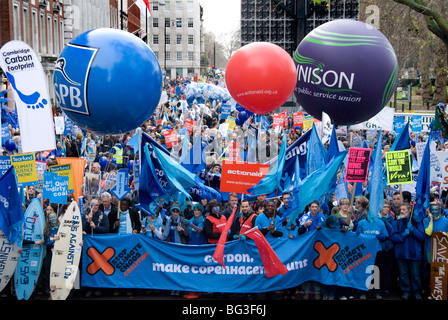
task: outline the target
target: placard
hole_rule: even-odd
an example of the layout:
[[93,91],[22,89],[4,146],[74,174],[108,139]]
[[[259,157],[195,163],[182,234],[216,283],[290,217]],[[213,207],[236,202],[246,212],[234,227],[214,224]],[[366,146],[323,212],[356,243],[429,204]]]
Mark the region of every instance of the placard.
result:
[[303,112],[294,112],[293,115],[293,123],[294,127],[299,126],[301,128],[303,128]]
[[405,149],[405,150],[386,152],[386,160],[388,183],[390,185],[412,183],[411,161],[410,156],[410,149]]
[[349,148],[348,158],[347,163],[345,181],[348,182],[365,182],[367,178],[371,152],[371,149],[367,148]]
[[448,267],[448,253],[446,249],[448,245],[448,238],[441,232],[434,232],[431,236],[431,254],[430,277],[430,296],[435,300],[447,300],[447,283],[448,279],[447,275]]
[[50,166],[49,169],[50,172],[57,173],[59,177],[60,176],[68,177],[69,179],[68,191],[69,193],[73,193],[74,189],[74,185],[72,168],[71,164],[65,164],[63,165],[58,165]]
[[183,128],[185,128],[189,131],[188,132],[190,136],[192,134],[195,123],[195,121],[191,119],[186,119],[188,120],[185,120]]
[[269,164],[250,163],[227,161],[223,161],[221,175],[220,192],[233,192],[241,194],[248,194],[247,189],[256,185],[269,171]]
[[34,153],[27,153],[23,154],[11,155],[11,163],[14,167],[17,179],[18,186],[23,186],[34,185],[38,184],[38,179],[36,170]]
[[171,148],[178,145],[178,141],[176,131],[175,129],[171,129],[173,130],[169,130],[164,133],[165,142],[168,148]]

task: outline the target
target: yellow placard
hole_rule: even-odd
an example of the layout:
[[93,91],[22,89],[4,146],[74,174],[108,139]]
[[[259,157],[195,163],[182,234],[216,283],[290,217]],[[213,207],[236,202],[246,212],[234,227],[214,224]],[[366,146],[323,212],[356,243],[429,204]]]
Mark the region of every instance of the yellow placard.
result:
[[229,124],[228,131],[234,131],[234,130],[236,123],[236,119],[233,117],[229,116],[228,118],[227,116],[226,123],[228,123]]
[[11,163],[14,167],[15,172],[17,179],[18,186],[23,186],[34,185],[38,184],[38,180],[36,167],[34,153],[28,153],[24,154],[10,155]]
[[310,116],[304,116],[303,119],[303,130],[304,132],[311,128],[312,128],[314,121],[314,117]]
[[67,164],[50,166],[49,169],[50,172],[53,172],[58,174],[58,176],[62,176],[67,177],[69,178],[68,193],[72,193],[74,189],[74,183],[73,178],[72,167],[70,163]]

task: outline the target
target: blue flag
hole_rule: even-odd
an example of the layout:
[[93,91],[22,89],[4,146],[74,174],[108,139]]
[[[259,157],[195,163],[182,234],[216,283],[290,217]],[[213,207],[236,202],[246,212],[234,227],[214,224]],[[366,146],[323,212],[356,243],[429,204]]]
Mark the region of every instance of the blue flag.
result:
[[307,158],[307,175],[309,175],[316,170],[325,166],[326,162],[327,152],[320,139],[316,128],[314,124],[313,125],[311,135],[308,145]]
[[0,228],[4,233],[10,244],[14,244],[15,242],[20,243],[22,239],[22,227],[24,219],[24,214],[20,195],[19,194],[16,182],[14,167],[12,165],[0,179],[0,195],[1,199],[0,204]]
[[[182,156],[181,165],[190,172],[195,174],[200,171],[206,169],[206,166],[203,157],[205,145],[202,144],[202,136],[198,135],[191,149],[187,151],[184,158]],[[182,148],[182,155],[184,155],[184,151]]]
[[282,143],[276,163],[271,167],[267,175],[260,180],[258,184],[248,189],[247,192],[252,194],[254,196],[266,194],[269,194],[275,190],[280,187],[280,183],[283,173],[283,169],[285,161],[286,147],[286,137],[283,133]]
[[373,167],[370,181],[368,189],[369,193],[369,208],[368,215],[369,221],[373,221],[379,218],[379,213],[383,207],[384,203],[383,183],[382,162],[382,133],[380,129],[379,131],[376,148],[374,152],[373,163]]
[[407,122],[405,126],[402,129],[392,145],[390,149],[390,151],[397,151],[406,149],[410,149],[410,143],[409,126],[409,122]]
[[172,192],[178,191],[184,196],[189,199],[192,199],[188,191],[192,188],[199,188],[203,194],[208,193],[213,194],[215,199],[219,201],[221,200],[221,195],[217,191],[212,188],[205,186],[197,175],[190,172],[186,169],[174,159],[168,155],[164,152],[155,147],[154,150],[160,165],[164,173],[165,177],[169,184]]
[[339,147],[336,132],[336,125],[333,125],[332,133],[330,139],[328,150],[326,154],[326,163],[328,163],[335,157],[339,154]]
[[429,135],[422,159],[416,185],[416,194],[414,210],[414,216],[417,221],[421,221],[426,215],[426,208],[428,208],[430,204],[430,187],[431,181],[430,177],[431,163],[430,151],[431,135]]
[[297,207],[288,215],[283,215],[281,219],[284,222],[288,216],[288,227],[290,227],[291,223],[297,218],[312,201],[317,200],[320,202],[321,198],[327,193],[332,183],[333,178],[335,177],[348,151],[342,152],[327,165],[315,171],[304,179],[300,187],[294,196],[297,196],[299,202]]

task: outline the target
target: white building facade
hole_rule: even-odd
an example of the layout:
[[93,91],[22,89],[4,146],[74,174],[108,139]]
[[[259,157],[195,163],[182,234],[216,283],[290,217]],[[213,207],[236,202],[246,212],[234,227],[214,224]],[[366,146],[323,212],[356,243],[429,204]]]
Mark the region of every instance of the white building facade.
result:
[[[201,10],[198,0],[165,0],[167,1],[151,2],[151,15],[148,19],[148,44],[155,54],[162,68],[170,79],[180,77],[189,77],[191,78],[200,76],[201,36],[202,31]],[[145,29],[145,20],[142,15],[142,29]]]

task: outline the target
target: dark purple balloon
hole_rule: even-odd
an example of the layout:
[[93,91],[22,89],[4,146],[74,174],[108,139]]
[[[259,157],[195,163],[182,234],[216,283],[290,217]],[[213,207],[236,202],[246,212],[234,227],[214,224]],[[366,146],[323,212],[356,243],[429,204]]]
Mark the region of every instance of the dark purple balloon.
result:
[[345,19],[341,19],[326,23],[314,29],[304,38],[295,51],[294,58],[298,73],[298,79],[295,90],[295,95],[300,105],[310,114],[316,118],[321,120],[323,112],[327,113],[335,124],[342,125],[356,124],[367,120],[374,116],[387,105],[396,88],[398,80],[398,64],[394,49],[384,35],[373,27],[363,22]]

